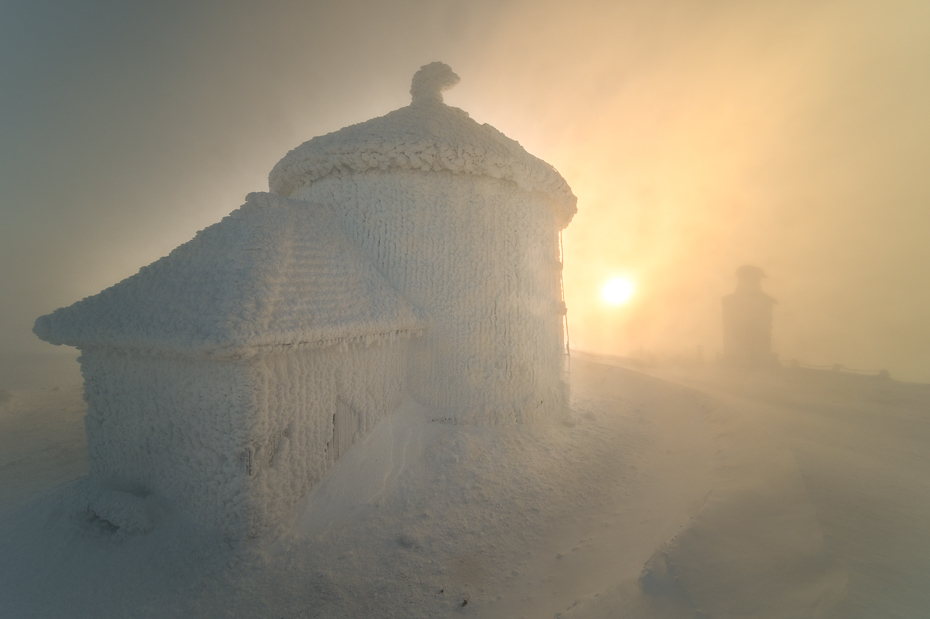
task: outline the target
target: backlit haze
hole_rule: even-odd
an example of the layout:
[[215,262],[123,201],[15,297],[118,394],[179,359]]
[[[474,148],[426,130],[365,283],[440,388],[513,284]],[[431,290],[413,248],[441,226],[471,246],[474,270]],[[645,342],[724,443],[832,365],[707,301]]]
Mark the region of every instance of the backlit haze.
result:
[[[579,213],[564,234],[565,284],[572,347],[611,354],[712,359],[720,349],[720,298],[734,289],[736,267],[752,263],[767,272],[763,289],[775,298],[773,347],[781,359],[891,372],[893,378],[930,382],[930,3],[918,1],[685,1],[583,2],[546,1],[342,2],[4,2],[0,8],[0,284],[3,297],[0,350],[5,355],[57,351],[31,334],[34,318],[99,291],[136,272],[242,204],[247,192],[267,190],[267,173],[288,150],[311,138],[407,105],[410,78],[421,65],[441,59],[462,78],[444,101],[497,128],[558,169],[577,194]],[[604,303],[600,291],[619,272],[635,284],[635,292],[625,304]]]

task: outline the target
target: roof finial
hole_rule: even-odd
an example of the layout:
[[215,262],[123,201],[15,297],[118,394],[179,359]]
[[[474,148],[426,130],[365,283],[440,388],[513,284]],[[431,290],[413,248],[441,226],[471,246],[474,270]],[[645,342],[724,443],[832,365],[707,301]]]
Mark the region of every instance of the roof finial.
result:
[[443,99],[441,93],[456,85],[461,80],[448,65],[438,61],[422,66],[413,78],[410,91],[414,102],[421,101],[433,101],[441,103]]

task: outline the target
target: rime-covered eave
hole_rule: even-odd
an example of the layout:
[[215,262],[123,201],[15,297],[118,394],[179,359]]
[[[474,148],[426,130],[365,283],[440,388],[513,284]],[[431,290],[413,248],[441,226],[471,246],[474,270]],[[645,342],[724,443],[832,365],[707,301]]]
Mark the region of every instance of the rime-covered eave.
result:
[[245,342],[228,342],[201,340],[158,340],[142,338],[108,337],[103,334],[61,336],[56,330],[52,321],[52,314],[37,319],[34,331],[39,338],[52,344],[73,346],[81,350],[109,348],[143,355],[181,357],[195,357],[219,360],[237,360],[309,349],[362,347],[393,342],[421,335],[426,327],[421,323],[399,326],[384,326],[363,330],[330,329],[311,334],[299,334],[292,337],[260,338]]
[[455,174],[467,174],[509,180],[528,192],[539,192],[550,197],[556,205],[558,219],[565,227],[577,211],[577,200],[568,185],[554,168],[541,160],[529,161],[516,159],[508,153],[491,151],[470,145],[452,145],[436,140],[425,140],[387,144],[382,142],[345,147],[319,149],[310,141],[291,151],[275,166],[268,179],[271,192],[284,196],[292,196],[302,187],[326,177],[379,170],[401,170],[427,172],[449,171]]
[[552,199],[559,224],[566,227],[577,211],[576,198],[565,180],[554,167],[527,152],[521,145],[487,124],[476,123],[465,111],[443,104],[440,92],[458,82],[458,78],[446,64],[434,63],[425,66],[414,78],[411,104],[380,117],[311,139],[291,151],[275,165],[269,176],[270,192],[287,197],[293,196],[304,186],[330,176],[363,173],[375,170],[400,170],[426,172],[448,171],[452,173],[485,176],[511,181],[525,191],[542,193]]

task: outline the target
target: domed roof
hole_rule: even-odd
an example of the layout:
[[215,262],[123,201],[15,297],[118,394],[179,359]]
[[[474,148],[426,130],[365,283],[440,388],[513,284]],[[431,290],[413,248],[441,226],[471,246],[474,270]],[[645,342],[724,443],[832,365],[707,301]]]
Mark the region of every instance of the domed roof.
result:
[[438,61],[421,68],[412,80],[412,104],[380,117],[311,139],[291,151],[275,165],[269,176],[270,191],[290,198],[303,186],[330,175],[373,170],[401,169],[427,171],[447,170],[454,173],[480,175],[510,180],[525,190],[541,192],[553,198],[557,206],[560,223],[566,226],[576,211],[576,198],[562,176],[549,164],[531,155],[518,143],[487,124],[477,124],[465,111],[443,104],[441,92],[455,85],[460,80],[449,66]]

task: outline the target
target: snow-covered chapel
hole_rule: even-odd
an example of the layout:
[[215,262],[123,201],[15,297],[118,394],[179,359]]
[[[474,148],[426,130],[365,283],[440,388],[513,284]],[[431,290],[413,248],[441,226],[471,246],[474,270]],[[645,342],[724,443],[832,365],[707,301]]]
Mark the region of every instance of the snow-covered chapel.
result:
[[166,256],[98,294],[39,318],[33,331],[45,341],[78,347],[88,409],[86,423],[90,477],[101,490],[88,509],[121,527],[142,513],[133,500],[153,495],[234,538],[255,535],[288,514],[349,446],[409,397],[436,411],[436,419],[460,423],[503,424],[531,421],[567,406],[567,386],[562,378],[564,304],[561,293],[560,233],[576,212],[574,195],[557,171],[490,126],[477,124],[462,110],[443,104],[442,92],[459,81],[447,64],[431,63],[414,75],[411,104],[388,114],[305,142],[280,160],[269,176],[270,193],[250,193],[245,204]]

